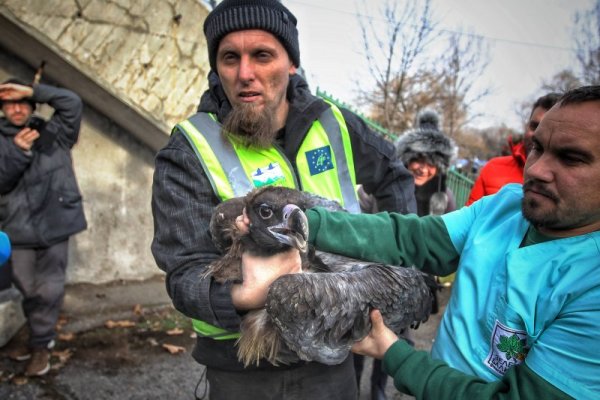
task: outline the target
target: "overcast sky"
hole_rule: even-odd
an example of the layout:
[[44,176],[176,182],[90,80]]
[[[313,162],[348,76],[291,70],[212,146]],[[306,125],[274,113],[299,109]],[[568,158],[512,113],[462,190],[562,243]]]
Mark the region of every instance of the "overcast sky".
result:
[[[433,0],[434,17],[439,21],[438,29],[453,31],[468,30],[486,39],[490,49],[490,62],[485,75],[478,80],[483,86],[492,88],[494,92],[479,104],[477,111],[486,114],[475,122],[476,127],[494,126],[502,123],[519,130],[523,127],[516,110],[517,105],[540,95],[539,88],[544,80],[549,80],[556,73],[565,68],[574,66],[573,20],[575,11],[591,9],[593,0]],[[356,97],[354,78],[366,79],[366,67],[357,20],[355,0],[283,0],[284,4],[297,16],[300,36],[301,61],[312,89],[319,87],[346,103],[353,104]],[[384,0],[369,0],[368,4],[376,10]]]

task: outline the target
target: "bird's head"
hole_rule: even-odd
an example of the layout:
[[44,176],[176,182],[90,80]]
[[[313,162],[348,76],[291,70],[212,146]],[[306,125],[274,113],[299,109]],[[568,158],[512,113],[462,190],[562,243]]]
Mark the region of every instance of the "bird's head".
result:
[[[337,202],[310,193],[282,187],[266,186],[252,191],[243,197],[232,198],[217,205],[213,213],[209,227],[215,246],[222,252],[228,251],[234,243],[242,244],[245,249],[258,254],[269,255],[288,250],[291,246],[303,252],[307,250],[308,227],[304,213],[307,208],[318,206],[331,210],[344,210]],[[250,232],[240,232],[236,229],[235,220],[245,209],[251,224]]]
[[287,251],[291,247],[295,248],[304,253],[308,247],[308,225],[306,216],[302,208],[302,200],[297,196],[298,191],[277,187],[267,187],[253,192],[245,198],[245,212],[250,222],[249,233],[241,239],[246,243],[253,242],[259,246],[246,246],[246,248],[261,249],[261,254],[273,254],[283,251]]

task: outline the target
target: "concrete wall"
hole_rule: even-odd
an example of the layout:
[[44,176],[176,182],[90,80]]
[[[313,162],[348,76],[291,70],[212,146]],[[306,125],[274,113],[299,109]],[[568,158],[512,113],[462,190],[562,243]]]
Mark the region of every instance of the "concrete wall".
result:
[[[201,29],[207,11],[198,0],[1,0],[0,17],[5,18],[14,29],[3,36],[8,25],[0,26],[0,81],[12,75],[30,82],[42,57],[47,62],[42,82],[69,88],[83,97],[85,105],[84,117],[79,141],[73,151],[74,164],[84,201],[84,206],[89,226],[88,230],[72,238],[68,276],[69,283],[89,282],[100,283],[117,280],[145,279],[160,272],[156,266],[150,252],[153,227],[150,205],[154,155],[160,144],[166,142],[171,126],[194,113],[200,96],[206,85],[208,66],[205,44]],[[145,136],[148,130],[140,126],[148,126],[161,134],[160,138]],[[41,114],[48,116],[52,111],[48,106],[37,109]]]
[[168,132],[173,125],[194,112],[198,102],[199,95],[206,86],[208,63],[206,44],[201,26],[208,12],[199,0],[2,0],[3,12],[16,19],[48,46],[56,50],[69,62],[94,79],[97,84],[106,88],[150,118],[154,119]]
[[92,282],[97,283],[122,279],[145,279],[159,272],[150,253],[150,244],[152,239],[153,227],[150,205],[154,152],[133,138],[109,119],[89,107],[84,114],[84,122],[80,135],[80,140],[73,152],[73,158],[84,201],[84,207],[88,223],[88,229],[75,237],[71,247],[73,257],[68,276],[70,282]]

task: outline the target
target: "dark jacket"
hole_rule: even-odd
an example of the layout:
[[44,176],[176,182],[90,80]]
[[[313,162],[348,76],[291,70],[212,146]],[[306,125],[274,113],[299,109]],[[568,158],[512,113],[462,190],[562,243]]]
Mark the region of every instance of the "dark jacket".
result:
[[[417,215],[420,216],[430,215],[432,212],[431,207],[432,201],[432,197],[436,193],[445,193],[447,202],[441,213],[442,214],[456,210],[456,203],[454,195],[451,189],[447,185],[447,175],[439,171],[431,180],[420,186],[415,185],[415,196],[417,204]],[[439,211],[434,214],[440,215]]]
[[77,183],[72,164],[71,149],[78,137],[82,112],[82,102],[77,95],[67,90],[41,84],[34,87],[33,100],[37,103],[47,103],[56,111],[41,131],[41,135],[32,148],[31,154],[24,152],[14,144],[14,137],[23,127],[14,126],[5,118],[0,118],[0,228],[8,234],[14,248],[43,248],[65,240],[70,236],[85,229],[87,225],[83,210],[82,199]]
[[[200,277],[207,264],[221,256],[213,244],[208,229],[213,208],[219,203],[195,153],[181,132],[175,128],[168,144],[157,154],[153,188],[152,208],[154,217],[155,236],[152,245],[152,251],[159,267],[167,273],[167,289],[176,308],[187,316],[205,321],[232,331],[239,331],[240,316],[233,307],[230,292],[231,284],[222,285]],[[351,136],[357,181],[378,200],[380,209],[401,212],[415,212],[413,177],[394,156],[394,146],[370,131],[362,120],[350,112],[342,110]],[[311,94],[305,81],[300,76],[292,76],[288,90],[289,112],[285,128],[277,142],[284,150],[289,160],[294,163],[297,150],[311,125],[328,105],[323,101]],[[194,356],[198,362],[212,367],[229,370],[239,370],[243,367],[238,362],[233,341],[221,341],[203,338],[198,338]],[[209,76],[209,89],[202,97],[198,111],[215,113],[221,122],[231,109],[215,74]]]

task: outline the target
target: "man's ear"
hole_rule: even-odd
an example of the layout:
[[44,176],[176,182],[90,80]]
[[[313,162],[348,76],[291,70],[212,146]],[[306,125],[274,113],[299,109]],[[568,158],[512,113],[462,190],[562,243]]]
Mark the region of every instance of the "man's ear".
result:
[[297,71],[297,67],[292,63],[290,63],[289,74],[290,75],[295,75]]

